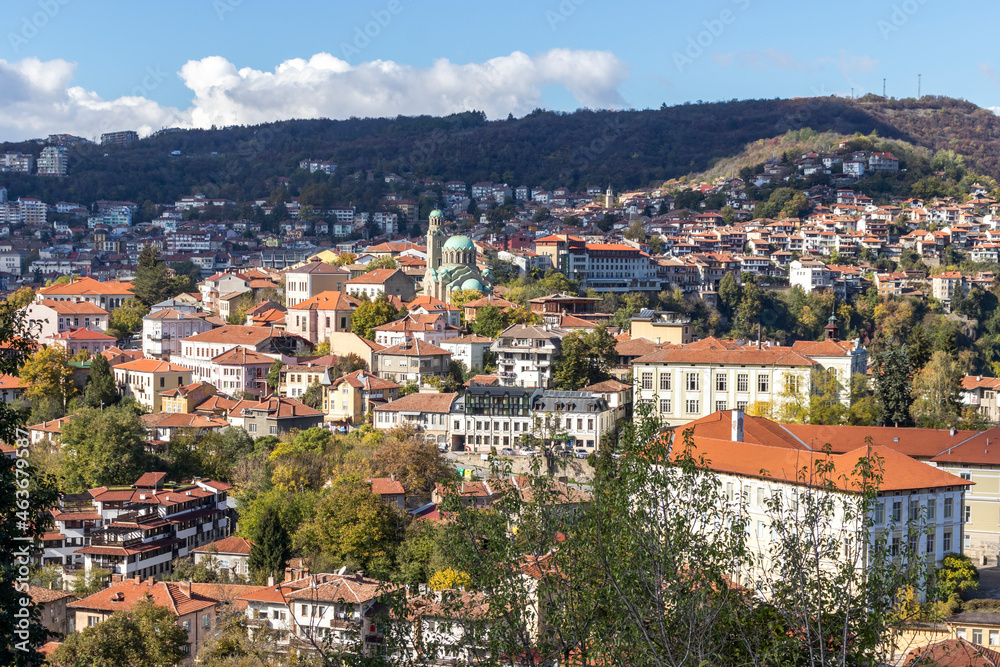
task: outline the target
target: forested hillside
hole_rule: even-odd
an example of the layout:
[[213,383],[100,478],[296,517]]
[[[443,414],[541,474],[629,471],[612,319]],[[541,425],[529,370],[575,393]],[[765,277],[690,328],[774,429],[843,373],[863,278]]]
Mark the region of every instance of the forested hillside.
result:
[[[566,113],[538,111],[519,119],[489,121],[476,111],[444,117],[399,117],[394,119],[300,120],[249,127],[166,132],[125,147],[88,147],[71,149],[69,177],[60,180],[5,173],[2,178],[12,197],[37,197],[50,202],[63,200],[87,203],[99,199],[165,202],[196,191],[241,201],[268,193],[270,178],[291,175],[302,157],[331,159],[340,165],[337,181],[360,169],[476,182],[486,180],[546,187],[612,183],[619,190],[707,170],[719,159],[737,154],[749,143],[804,128],[847,135],[858,132],[907,141],[932,150],[951,149],[966,156],[975,169],[1000,177],[1000,118],[967,102],[945,98],[890,100],[869,96],[855,101],[835,97],[739,101],[686,105],[641,111],[581,111]],[[40,143],[5,144],[3,149],[39,153]]]

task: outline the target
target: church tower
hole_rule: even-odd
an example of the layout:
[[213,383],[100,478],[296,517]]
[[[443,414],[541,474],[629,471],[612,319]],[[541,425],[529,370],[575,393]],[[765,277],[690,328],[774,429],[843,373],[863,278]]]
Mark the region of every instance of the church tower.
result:
[[443,222],[443,213],[439,210],[435,210],[430,213],[429,220],[429,226],[427,238],[427,267],[430,269],[437,269],[441,267],[442,261],[442,245],[445,238],[445,234],[442,228]]
[[610,182],[606,191],[605,200],[605,209],[612,209],[614,202],[614,196],[612,188]]

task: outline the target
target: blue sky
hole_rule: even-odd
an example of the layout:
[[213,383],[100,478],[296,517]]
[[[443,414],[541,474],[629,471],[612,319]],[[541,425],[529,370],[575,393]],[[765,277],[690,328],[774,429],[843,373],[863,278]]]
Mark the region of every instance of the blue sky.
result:
[[961,97],[985,107],[1000,106],[1000,55],[993,54],[992,19],[1000,13],[993,3],[963,3],[962,10],[935,0],[829,3],[746,0],[714,0],[707,2],[609,2],[597,0],[485,3],[388,0],[369,2],[226,0],[174,0],[166,1],[6,0],[0,44],[0,139],[19,139],[63,131],[92,136],[104,130],[131,127],[145,133],[165,125],[202,126],[260,122],[292,117],[445,113],[471,107],[485,109],[490,116],[520,115],[537,106],[568,110],[581,106],[643,108],[701,100],[811,96],[819,94],[881,93],[883,76],[890,96],[915,96],[920,73],[923,93]]

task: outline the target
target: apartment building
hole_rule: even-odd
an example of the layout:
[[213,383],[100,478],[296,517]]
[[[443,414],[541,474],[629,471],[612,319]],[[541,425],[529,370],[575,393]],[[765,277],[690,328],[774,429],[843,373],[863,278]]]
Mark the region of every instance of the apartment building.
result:
[[560,352],[562,339],[571,330],[547,325],[512,325],[499,334],[490,349],[496,355],[498,367],[497,374],[504,386],[537,387],[549,387],[551,383],[554,357]]
[[191,370],[193,380],[212,382],[214,370],[213,360],[220,355],[233,349],[239,347],[276,358],[294,353],[301,339],[276,329],[230,325],[226,325],[181,339],[181,353],[172,359],[173,363]]
[[393,401],[385,405],[375,405],[373,427],[385,430],[401,427],[409,427],[414,428],[430,441],[440,445],[450,444],[449,422],[452,412],[453,405],[458,398],[458,393],[413,393]]
[[634,338],[645,338],[657,344],[670,344],[679,345],[691,343],[693,339],[693,326],[689,317],[676,312],[666,311],[655,311],[648,309],[643,309],[631,318],[631,324],[630,335]]
[[51,176],[62,177],[67,175],[68,165],[68,148],[61,146],[48,146],[43,148],[37,162],[37,174],[41,176]]
[[449,373],[451,356],[448,351],[417,339],[412,339],[399,344],[381,349],[375,353],[375,368],[379,377],[395,382],[405,383],[413,381],[423,385],[429,377],[444,377]]
[[149,577],[171,572],[171,563],[174,558],[186,556],[194,548],[229,535],[227,500],[230,485],[210,480],[197,480],[189,484],[166,482],[166,473],[153,472],[142,475],[133,485],[117,487],[99,487],[61,501],[54,515],[57,535],[65,539],[55,539],[43,550],[43,563],[70,565],[88,571],[96,566],[125,577]]
[[345,283],[350,277],[349,272],[324,262],[314,261],[285,271],[285,289],[286,307],[290,308],[307,300],[323,292],[343,292]]
[[289,307],[285,315],[285,329],[291,334],[298,335],[314,344],[329,340],[331,332],[350,332],[353,312],[361,304],[358,299],[340,291],[325,291]]
[[636,379],[634,404],[647,403],[668,425],[681,425],[714,412],[733,409],[744,410],[751,405],[767,405],[779,410],[787,403],[798,400],[807,400],[811,389],[811,371],[820,364],[787,347],[747,347],[710,338],[687,346],[661,349],[633,361],[633,375]]
[[133,297],[131,284],[127,282],[102,282],[89,277],[71,279],[68,283],[55,284],[37,289],[35,301],[40,303],[45,300],[77,302],[85,301],[96,305],[109,312],[120,306],[128,299]]
[[146,357],[167,360],[181,353],[181,339],[225,325],[223,321],[206,313],[182,312],[173,308],[161,308],[143,317],[142,346],[143,353]]
[[377,406],[386,404],[398,398],[400,385],[363,370],[359,370],[331,380],[326,373],[321,380],[324,390],[323,403],[326,421],[357,425],[362,423],[366,415]]
[[25,310],[28,329],[34,338],[40,342],[50,342],[57,334],[80,328],[96,331],[105,331],[108,327],[109,312],[93,303],[84,301],[59,301],[52,299],[44,299],[29,304]]

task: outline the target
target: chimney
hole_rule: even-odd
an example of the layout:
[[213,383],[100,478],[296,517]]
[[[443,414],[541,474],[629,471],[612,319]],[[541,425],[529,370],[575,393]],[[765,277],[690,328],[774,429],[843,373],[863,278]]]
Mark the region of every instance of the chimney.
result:
[[191,580],[178,582],[178,587],[183,594],[190,598],[192,596],[191,587],[191,581]]
[[956,429],[954,426],[950,428],[950,435],[951,437],[955,437],[956,433]]
[[364,573],[362,570],[358,570],[355,574],[355,580],[358,582],[362,582],[364,578]]
[[742,409],[734,409],[731,413],[731,441],[736,442],[744,442],[744,413]]
[[134,583],[135,585],[139,585],[141,582],[141,577],[138,575],[137,574],[134,578]]
[[[273,576],[273,573],[268,576],[267,581],[267,585],[269,588],[273,588],[276,584],[274,574]],[[286,578],[287,580],[287,575]]]

